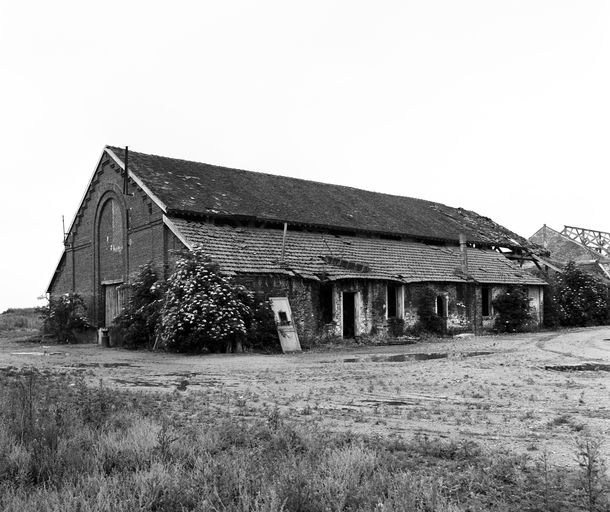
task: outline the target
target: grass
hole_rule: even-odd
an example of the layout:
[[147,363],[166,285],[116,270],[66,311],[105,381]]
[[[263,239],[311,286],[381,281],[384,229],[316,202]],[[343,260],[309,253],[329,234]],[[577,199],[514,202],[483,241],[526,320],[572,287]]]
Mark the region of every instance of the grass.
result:
[[[0,511],[246,511],[432,511],[447,512],[501,510],[603,510],[608,505],[607,480],[596,442],[587,444],[583,436],[575,447],[575,460],[573,468],[551,468],[545,458],[534,458],[505,451],[488,452],[472,441],[453,441],[421,436],[412,440],[329,432],[318,427],[316,421],[303,421],[311,412],[295,411],[295,418],[283,415],[276,406],[267,410],[263,417],[253,418],[232,414],[228,409],[209,407],[209,396],[198,392],[164,395],[111,390],[102,385],[91,388],[76,374],[60,374],[30,370],[4,370],[0,376]],[[245,410],[248,401],[238,396],[237,407]]]
[[0,314],[0,332],[6,331],[25,330],[39,330],[43,324],[39,314],[36,310],[36,308],[9,308]]

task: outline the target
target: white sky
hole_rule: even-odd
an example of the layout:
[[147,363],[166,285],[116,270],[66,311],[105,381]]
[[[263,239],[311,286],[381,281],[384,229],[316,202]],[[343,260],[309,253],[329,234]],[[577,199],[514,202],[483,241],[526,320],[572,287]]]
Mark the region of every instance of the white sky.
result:
[[9,307],[34,305],[45,290],[62,250],[61,215],[71,222],[104,144],[128,146],[133,150],[428,199],[476,211],[527,237],[545,223],[558,230],[565,224],[610,231],[608,212],[610,116],[610,2],[599,0],[536,0],[256,1],[137,2],[33,1],[0,0],[0,312]]

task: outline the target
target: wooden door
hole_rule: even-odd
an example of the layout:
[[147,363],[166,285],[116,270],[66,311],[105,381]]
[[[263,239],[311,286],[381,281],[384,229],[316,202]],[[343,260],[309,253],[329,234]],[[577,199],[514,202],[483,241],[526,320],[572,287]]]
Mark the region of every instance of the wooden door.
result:
[[104,323],[104,327],[110,327],[113,321],[121,312],[123,304],[123,290],[121,289],[122,283],[118,284],[104,285],[105,308]]
[[290,352],[301,351],[300,343],[298,338],[298,334],[295,327],[289,302],[288,297],[274,297],[269,299],[274,315],[279,337],[283,352]]

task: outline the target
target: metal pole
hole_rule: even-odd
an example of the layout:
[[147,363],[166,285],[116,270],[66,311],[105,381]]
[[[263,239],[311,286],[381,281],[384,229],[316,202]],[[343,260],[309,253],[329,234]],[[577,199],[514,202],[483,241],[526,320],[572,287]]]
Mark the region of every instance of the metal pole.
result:
[[283,238],[282,243],[281,259],[280,260],[281,264],[285,263],[284,262],[285,256],[285,246],[287,231],[287,227],[288,225],[286,221],[284,224]]

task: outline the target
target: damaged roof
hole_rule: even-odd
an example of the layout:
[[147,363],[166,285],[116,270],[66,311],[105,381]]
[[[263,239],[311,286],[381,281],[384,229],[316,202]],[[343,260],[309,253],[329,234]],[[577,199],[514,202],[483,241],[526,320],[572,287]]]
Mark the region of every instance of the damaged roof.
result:
[[413,242],[351,236],[343,236],[314,232],[287,230],[284,248],[284,257],[282,261],[283,229],[233,227],[172,217],[165,220],[191,247],[196,244],[203,246],[210,257],[219,264],[224,271],[230,273],[261,273],[295,275],[308,279],[332,280],[354,278],[394,280],[405,283],[418,282],[466,282],[472,279],[480,283],[546,285],[544,281],[524,271],[497,251],[467,248],[469,280],[461,270],[461,253],[459,248],[442,247]]
[[[176,216],[197,215],[212,217],[228,217],[280,222],[331,229],[357,231],[434,240],[459,241],[459,233],[464,233],[469,242],[537,252],[539,247],[489,219],[471,211],[425,200],[362,190],[354,188],[262,173],[235,169],[129,151],[129,169],[160,201],[166,208],[166,213]],[[124,165],[124,149],[108,146],[105,151]]]

